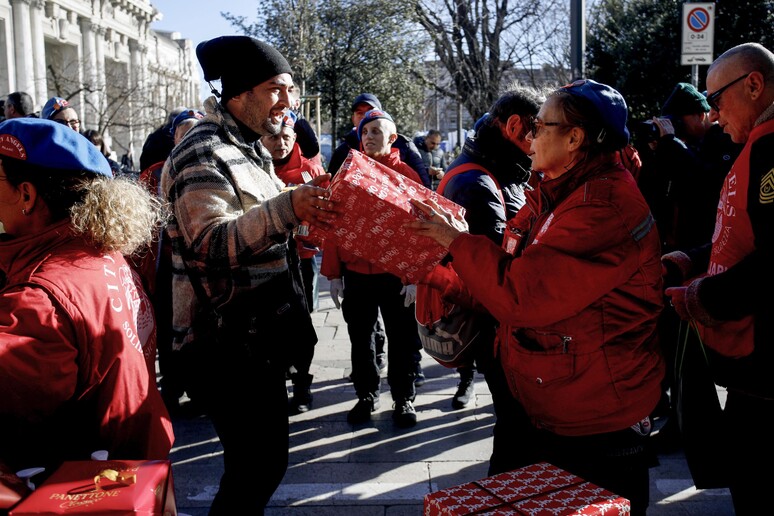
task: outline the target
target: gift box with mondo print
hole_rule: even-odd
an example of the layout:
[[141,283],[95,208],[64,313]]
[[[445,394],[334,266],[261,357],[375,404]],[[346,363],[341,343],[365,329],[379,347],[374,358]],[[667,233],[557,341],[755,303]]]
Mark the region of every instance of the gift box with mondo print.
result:
[[117,460],[97,461],[66,461],[42,484],[10,512],[9,516],[92,514],[104,516],[133,516],[137,515],[160,516],[173,516],[177,514],[170,462],[161,460],[143,461],[121,461]]
[[431,493],[424,497],[424,516],[444,515],[449,516],[475,515],[500,516],[511,515],[552,516],[589,515],[622,516],[630,514],[630,504],[628,500],[548,463],[543,462],[476,481]]
[[447,254],[446,250],[430,238],[417,235],[401,226],[406,223],[420,218],[408,200],[413,199],[424,201],[431,199],[453,214],[464,215],[464,208],[440,196],[433,191],[355,150],[351,150],[345,162],[331,183],[331,200],[337,203],[339,214],[333,229],[317,235],[334,241],[339,247],[399,277],[407,284],[417,283]]

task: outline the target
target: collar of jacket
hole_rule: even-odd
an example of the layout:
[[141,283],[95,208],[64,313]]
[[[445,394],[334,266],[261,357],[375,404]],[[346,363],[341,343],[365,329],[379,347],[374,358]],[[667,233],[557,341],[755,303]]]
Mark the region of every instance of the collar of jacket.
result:
[[754,127],[766,122],[774,118],[774,103],[770,104],[761,114],[755,122]]
[[627,172],[617,159],[615,154],[602,154],[589,159],[585,159],[581,161],[564,174],[554,179],[542,180],[538,183],[538,188],[527,194],[528,201],[538,214],[550,211],[580,186],[592,179],[612,173]]
[[527,183],[530,177],[531,159],[522,150],[502,136],[499,129],[487,133],[485,138],[477,137],[470,137],[466,139],[462,152],[470,157],[472,161],[481,164],[495,176],[501,184],[514,183]]
[[[52,248],[64,241],[73,238],[73,233],[69,219],[64,219],[49,226],[38,234],[4,240],[0,242],[0,270],[4,271],[11,279],[16,272],[42,260],[46,255],[50,254]],[[18,282],[18,277],[13,281]]]

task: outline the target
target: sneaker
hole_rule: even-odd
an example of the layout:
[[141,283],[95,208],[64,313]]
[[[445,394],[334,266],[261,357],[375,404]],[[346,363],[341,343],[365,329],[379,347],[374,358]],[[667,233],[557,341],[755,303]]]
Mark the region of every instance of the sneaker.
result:
[[419,371],[415,374],[414,383],[416,387],[420,387],[424,385],[426,381],[426,377],[422,371]]
[[370,421],[372,412],[374,412],[380,408],[380,402],[378,397],[369,396],[360,399],[352,409],[348,412],[347,419],[348,423],[353,425],[363,423]]
[[474,381],[472,377],[461,379],[456,392],[452,400],[452,407],[458,410],[467,407],[474,395]]
[[395,402],[394,407],[393,418],[397,426],[403,428],[407,428],[415,426],[417,422],[417,416],[415,408],[410,400],[399,400]]

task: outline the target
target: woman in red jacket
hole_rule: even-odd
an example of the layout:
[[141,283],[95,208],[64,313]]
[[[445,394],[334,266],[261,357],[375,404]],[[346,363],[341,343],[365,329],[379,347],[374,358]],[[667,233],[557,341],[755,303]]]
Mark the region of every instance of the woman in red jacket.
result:
[[463,293],[484,306],[500,321],[499,352],[511,389],[533,420],[531,435],[513,437],[535,450],[538,456],[631,500],[633,514],[645,514],[649,497],[648,468],[656,462],[647,440],[651,425],[649,415],[659,401],[664,365],[656,339],[656,320],[662,306],[659,242],[653,218],[630,173],[623,168],[615,152],[627,144],[626,105],[621,95],[610,86],[582,79],[552,93],[531,123],[531,158],[539,179],[534,190],[527,194],[527,203],[509,223],[501,249],[484,236],[470,235],[438,207],[415,203],[428,217],[428,221],[411,223],[410,227],[448,247],[463,285],[446,285],[445,294],[458,300]]
[[3,438],[0,459],[14,469],[43,465],[49,474],[64,460],[88,460],[92,452],[103,448],[115,459],[166,459],[173,441],[172,425],[155,383],[155,323],[151,305],[138,277],[123,258],[148,243],[164,219],[160,203],[140,185],[129,179],[113,179],[109,164],[94,145],[74,130],[49,120],[22,118],[0,123],[0,220],[5,231],[0,237],[0,434]]

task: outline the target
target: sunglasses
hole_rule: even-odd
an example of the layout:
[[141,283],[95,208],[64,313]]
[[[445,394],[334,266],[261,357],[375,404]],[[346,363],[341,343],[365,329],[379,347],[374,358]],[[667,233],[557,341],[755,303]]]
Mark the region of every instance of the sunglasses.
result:
[[713,93],[706,97],[707,102],[711,108],[718,112],[720,111],[719,102],[721,96],[723,92],[735,84],[747,78],[752,72],[745,74],[730,82]]

